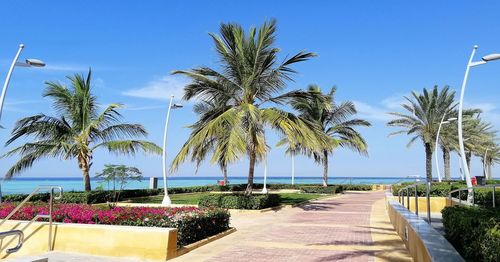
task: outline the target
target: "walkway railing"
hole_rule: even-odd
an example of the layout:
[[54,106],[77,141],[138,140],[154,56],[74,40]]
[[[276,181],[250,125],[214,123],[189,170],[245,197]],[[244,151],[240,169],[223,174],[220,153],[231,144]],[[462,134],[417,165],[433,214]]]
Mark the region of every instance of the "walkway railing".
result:
[[12,253],[18,251],[22,246],[24,241],[24,237],[23,230],[30,226],[33,222],[41,218],[48,219],[49,225],[48,247],[48,251],[52,251],[52,227],[53,221],[52,217],[53,205],[54,200],[60,199],[62,198],[63,190],[61,186],[38,186],[15,208],[0,222],[0,226],[10,219],[15,213],[30,200],[33,196],[41,191],[46,191],[50,194],[48,214],[38,214],[21,230],[13,230],[4,232],[0,232],[0,240],[8,236],[17,235],[19,239],[17,246],[6,251],[8,253]]
[[[417,186],[426,184],[426,189],[427,211],[427,222],[431,224],[430,192],[431,187],[431,183],[430,181],[428,182],[417,182],[413,184],[409,185],[398,190],[398,200],[400,204],[401,204],[409,210],[410,210],[410,191],[411,189],[414,193],[415,209],[415,213],[418,217],[419,208],[418,207],[418,193]],[[406,190],[406,207],[405,204],[405,196],[404,194]]]
[[496,188],[500,188],[500,184],[494,184],[490,185],[487,185],[470,187],[466,187],[453,190],[448,193],[448,197],[453,206],[453,202],[454,203],[452,195],[453,194],[458,192],[458,200],[459,204],[462,204],[462,191],[467,191],[467,193],[463,196],[468,196],[469,192],[470,189],[471,193],[471,197],[472,196],[470,204],[474,205],[475,199],[475,189],[490,188],[492,188],[492,207],[496,209],[496,198],[495,194],[496,192]]

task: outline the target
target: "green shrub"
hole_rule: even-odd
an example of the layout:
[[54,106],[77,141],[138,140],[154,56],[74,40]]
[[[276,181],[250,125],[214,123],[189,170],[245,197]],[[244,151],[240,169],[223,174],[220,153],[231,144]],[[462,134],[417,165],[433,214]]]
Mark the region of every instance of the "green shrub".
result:
[[191,216],[185,216],[181,219],[175,220],[173,227],[178,228],[177,243],[178,247],[193,243],[200,240],[217,234],[223,232],[229,228],[230,213],[226,210],[218,209],[214,209],[210,210],[206,210],[203,215]]
[[354,184],[347,184],[345,185],[339,185],[340,188],[341,186],[342,191],[370,191],[373,189],[372,185]]
[[307,193],[327,194],[332,194],[341,193],[343,187],[341,186],[330,186],[326,187],[320,186],[301,186],[300,188],[302,192]]
[[209,194],[200,198],[198,205],[201,208],[210,208],[217,207],[221,208],[238,209],[248,209],[253,210],[262,209],[279,205],[280,201],[280,196],[277,194],[255,194],[248,196],[241,194]]
[[[432,182],[431,187],[430,195],[436,197],[447,197],[450,191],[454,190],[459,188],[466,187],[466,183],[461,181],[457,182],[443,181],[445,182]],[[397,196],[400,189],[409,185],[414,184],[414,182],[406,182],[404,183],[392,185],[392,192],[394,196]],[[422,184],[417,186],[417,196],[426,196],[426,184]],[[414,196],[414,189],[410,189],[410,196]],[[406,196],[406,191],[404,193]]]
[[500,261],[500,210],[489,209],[476,207],[452,206],[454,207],[447,207],[442,211],[443,217],[443,223],[445,230],[445,236],[457,250],[466,260],[477,261]]

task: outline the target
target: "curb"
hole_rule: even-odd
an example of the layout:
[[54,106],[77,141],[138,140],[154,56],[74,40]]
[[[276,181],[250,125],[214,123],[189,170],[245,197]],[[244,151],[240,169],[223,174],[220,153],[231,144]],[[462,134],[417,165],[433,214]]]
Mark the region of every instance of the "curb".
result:
[[235,228],[230,228],[230,229],[215,235],[198,241],[188,245],[182,247],[178,249],[177,249],[175,258],[183,255],[195,249],[205,245],[219,239],[237,231],[237,229]]

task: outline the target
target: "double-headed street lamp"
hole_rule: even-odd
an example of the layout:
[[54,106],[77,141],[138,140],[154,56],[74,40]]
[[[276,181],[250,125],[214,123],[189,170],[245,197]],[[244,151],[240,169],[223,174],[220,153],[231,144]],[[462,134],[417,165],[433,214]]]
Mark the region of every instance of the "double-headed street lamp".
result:
[[167,176],[166,155],[167,135],[168,129],[168,125],[170,114],[171,109],[176,109],[184,107],[180,104],[173,104],[174,95],[171,95],[170,101],[167,113],[165,124],[164,135],[163,140],[162,163],[163,179],[164,193],[164,197],[162,201],[162,205],[168,206],[171,205],[171,200],[169,196],[168,197],[167,182]]
[[3,106],[7,90],[10,80],[12,74],[16,66],[23,67],[44,67],[45,65],[46,64],[42,61],[37,59],[26,59],[25,62],[18,62],[19,57],[21,53],[24,48],[24,44],[20,44],[17,52],[12,62],[5,80],[0,98],[0,119],[1,119],[3,108]]
[[[462,165],[466,179],[467,187],[472,187],[471,177],[469,171],[465,153],[464,143],[463,139],[462,120],[463,116],[462,115],[464,95],[467,80],[470,68],[476,66],[484,64],[488,62],[500,59],[500,54],[491,54],[483,57],[481,61],[473,62],[474,55],[478,47],[479,46],[475,45],[472,52],[468,63],[466,69],[464,79],[462,85],[460,97],[458,117],[458,133],[459,143]],[[472,190],[470,188],[469,193],[468,201],[470,202],[472,199],[472,193],[471,195]]]
[[266,194],[268,193],[267,184],[267,155],[264,160],[264,179],[263,188],[261,193]]
[[435,153],[436,169],[439,183],[440,181],[441,183],[442,179],[440,173],[439,167],[438,154],[439,137],[441,128],[443,124],[447,124],[453,121],[457,120],[457,118],[450,118],[445,121],[446,113],[444,113],[440,123],[438,129],[436,137],[435,148]]

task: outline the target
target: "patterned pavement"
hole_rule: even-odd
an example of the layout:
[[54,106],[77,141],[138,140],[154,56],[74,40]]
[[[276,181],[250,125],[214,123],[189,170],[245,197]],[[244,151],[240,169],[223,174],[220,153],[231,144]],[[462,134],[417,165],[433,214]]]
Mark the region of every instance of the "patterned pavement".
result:
[[384,191],[374,192],[349,192],[343,195],[326,200],[320,200],[300,207],[280,210],[271,214],[250,215],[246,214],[237,215],[233,220],[233,224],[239,231],[193,251],[178,258],[174,261],[211,261],[215,262],[236,261],[331,261],[411,261],[402,242],[392,229],[385,212],[384,205]]

